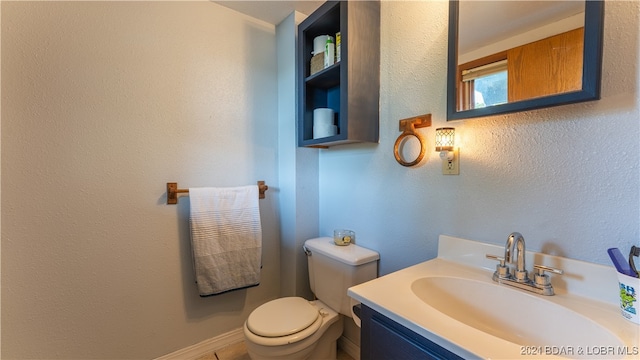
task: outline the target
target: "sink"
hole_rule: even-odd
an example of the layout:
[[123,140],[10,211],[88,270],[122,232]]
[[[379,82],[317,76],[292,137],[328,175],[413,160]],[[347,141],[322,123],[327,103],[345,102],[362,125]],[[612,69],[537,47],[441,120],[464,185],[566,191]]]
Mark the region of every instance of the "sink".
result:
[[557,256],[533,252],[527,252],[527,262],[553,266],[564,270],[565,274],[554,280],[555,296],[543,296],[492,281],[494,262],[486,258],[484,254],[501,254],[505,247],[441,235],[439,244],[438,257],[385,275],[370,281],[349,288],[348,295],[392,323],[398,324],[419,340],[424,340],[466,359],[531,359],[568,358],[607,359],[620,358],[640,360],[640,326],[624,318],[620,313],[619,290],[615,268]]
[[603,346],[621,347],[625,344],[610,331],[588,318],[574,311],[539,296],[493,283],[462,278],[442,276],[418,278],[411,283],[411,291],[424,303],[447,316],[473,328],[510,342],[524,346],[561,347],[565,349],[571,347],[575,348],[598,345]]

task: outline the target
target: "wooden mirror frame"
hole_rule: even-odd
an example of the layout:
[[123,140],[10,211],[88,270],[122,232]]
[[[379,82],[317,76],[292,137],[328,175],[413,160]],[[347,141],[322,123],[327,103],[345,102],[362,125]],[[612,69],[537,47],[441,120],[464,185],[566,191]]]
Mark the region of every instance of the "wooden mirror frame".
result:
[[583,57],[582,90],[535,98],[481,108],[459,111],[456,106],[457,96],[457,60],[459,13],[459,0],[449,0],[449,29],[447,85],[447,121],[489,116],[543,108],[600,99],[604,12],[604,0],[585,0],[584,50]]

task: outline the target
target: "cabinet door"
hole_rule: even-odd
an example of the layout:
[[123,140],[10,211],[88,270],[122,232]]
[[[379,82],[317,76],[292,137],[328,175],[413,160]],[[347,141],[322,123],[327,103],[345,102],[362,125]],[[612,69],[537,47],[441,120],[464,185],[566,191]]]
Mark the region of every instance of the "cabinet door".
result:
[[584,28],[580,28],[511,49],[507,51],[508,69],[508,101],[512,102],[581,90],[582,86],[584,35]]
[[462,359],[462,358],[442,347],[428,340],[412,331],[365,306],[362,306],[362,323],[361,360],[371,360],[378,359],[382,360],[429,359]]

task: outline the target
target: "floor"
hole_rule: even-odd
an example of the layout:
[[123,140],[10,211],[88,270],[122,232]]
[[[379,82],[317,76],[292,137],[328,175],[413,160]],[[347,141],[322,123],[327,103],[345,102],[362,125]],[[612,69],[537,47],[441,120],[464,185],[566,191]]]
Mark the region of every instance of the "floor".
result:
[[[229,345],[229,346],[209,354],[206,354],[198,358],[197,360],[250,360],[244,342]],[[355,360],[346,353],[340,349],[338,349],[337,360]]]

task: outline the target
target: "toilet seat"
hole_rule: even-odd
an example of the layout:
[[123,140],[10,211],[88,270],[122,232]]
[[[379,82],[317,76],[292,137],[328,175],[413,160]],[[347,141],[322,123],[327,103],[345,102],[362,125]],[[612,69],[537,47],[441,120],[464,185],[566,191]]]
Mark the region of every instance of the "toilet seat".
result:
[[298,297],[287,297],[270,301],[255,309],[249,316],[245,324],[245,333],[251,340],[257,344],[269,346],[275,346],[288,344],[300,341],[314,334],[321,326],[323,321],[323,317],[318,308],[305,299]]
[[301,331],[312,325],[320,315],[318,310],[306,300],[300,297],[286,297],[267,302],[254,310],[249,316],[247,320],[247,326],[251,332],[257,335],[267,337],[278,337],[287,336]]

